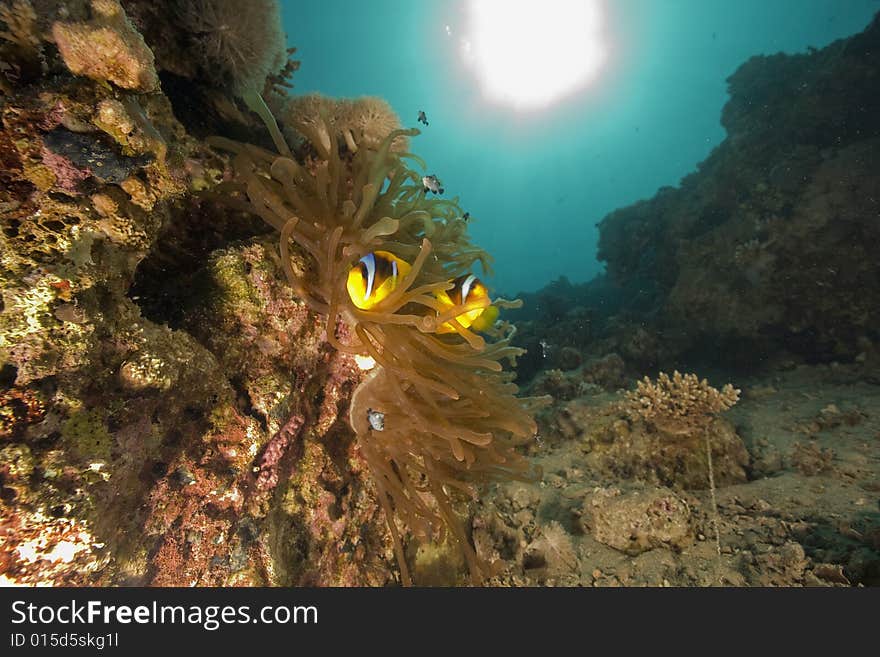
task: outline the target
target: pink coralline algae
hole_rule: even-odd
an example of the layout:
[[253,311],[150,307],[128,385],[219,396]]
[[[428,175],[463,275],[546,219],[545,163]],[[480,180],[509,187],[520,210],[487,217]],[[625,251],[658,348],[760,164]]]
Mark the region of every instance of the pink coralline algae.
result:
[[41,153],[43,163],[50,169],[55,176],[55,183],[58,188],[70,193],[76,193],[78,184],[91,176],[91,172],[87,169],[80,169],[75,166],[67,159],[62,156],[54,153],[43,145]]
[[273,489],[278,484],[280,463],[292,441],[298,439],[305,420],[300,416],[296,415],[291,417],[288,421],[270,440],[263,453],[258,465],[259,471],[256,482],[256,489],[261,492]]

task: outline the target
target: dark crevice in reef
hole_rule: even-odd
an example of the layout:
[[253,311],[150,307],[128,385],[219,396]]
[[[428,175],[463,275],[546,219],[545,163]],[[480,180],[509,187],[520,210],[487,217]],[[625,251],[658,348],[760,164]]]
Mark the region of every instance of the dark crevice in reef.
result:
[[211,294],[214,283],[204,267],[213,252],[254,236],[268,233],[271,229],[258,217],[231,210],[216,201],[191,196],[172,212],[172,219],[164,228],[154,246],[138,267],[128,295],[141,309],[143,316],[154,322],[176,328],[183,328],[187,311],[194,304],[201,302]]
[[256,420],[264,432],[268,430],[268,418],[262,413],[254,407],[248,391],[247,386],[241,378],[236,376],[231,378],[229,381],[236,393],[235,400],[235,406],[237,411],[244,416],[249,416]]
[[200,85],[193,85],[192,81],[163,71],[160,76],[163,91],[169,100],[175,117],[186,129],[189,135],[199,139],[220,135],[234,140],[255,144],[271,150],[274,148],[269,135],[253,117],[238,108],[232,96]]
[[13,364],[7,363],[0,368],[0,389],[5,390],[10,389],[15,383],[18,370]]

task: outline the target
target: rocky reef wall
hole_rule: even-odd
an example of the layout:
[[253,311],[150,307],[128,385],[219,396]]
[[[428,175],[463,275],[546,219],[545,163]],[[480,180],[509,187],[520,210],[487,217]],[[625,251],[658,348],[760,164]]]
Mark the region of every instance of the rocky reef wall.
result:
[[[5,0],[0,8],[0,418],[0,577],[6,584],[151,585],[383,584],[395,576],[387,530],[350,429],[336,419],[361,375],[351,358],[326,348],[318,321],[284,284],[277,252],[258,218],[214,203],[205,194],[229,175],[228,159],[209,150],[194,133],[246,135],[253,144],[266,139],[264,128],[232,100],[241,88],[256,88],[268,97],[297,65],[288,58],[274,0],[255,2],[249,19],[224,29],[239,3],[217,0],[151,2],[104,0]],[[235,59],[243,42],[247,59]]]
[[599,259],[606,261],[609,280],[620,290],[628,322],[641,325],[664,346],[655,357],[661,361],[695,354],[724,361],[727,354],[747,367],[785,355],[820,362],[871,358],[880,335],[880,265],[874,247],[880,240],[880,19],[876,17],[863,33],[802,54],[752,57],[728,79],[730,97],[721,118],[728,137],[676,188],[662,188],[654,197],[608,214],[600,223]]

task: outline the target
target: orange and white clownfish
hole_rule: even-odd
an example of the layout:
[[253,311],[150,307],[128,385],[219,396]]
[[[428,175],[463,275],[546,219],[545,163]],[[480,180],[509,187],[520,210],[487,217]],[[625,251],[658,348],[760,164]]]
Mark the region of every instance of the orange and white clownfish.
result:
[[349,271],[347,282],[347,289],[350,297],[355,306],[362,310],[370,310],[390,294],[404,277],[409,273],[411,268],[408,263],[388,251],[375,251],[365,255]]
[[[467,274],[452,280],[453,287],[449,290],[437,293],[436,297],[445,306],[450,307],[484,299],[490,299],[488,289],[474,274]],[[488,305],[487,307],[471,310],[457,316],[456,319],[463,327],[478,331],[484,331],[492,326],[498,317],[499,311],[496,306]],[[437,329],[437,333],[450,333],[456,331],[451,322],[446,322]]]

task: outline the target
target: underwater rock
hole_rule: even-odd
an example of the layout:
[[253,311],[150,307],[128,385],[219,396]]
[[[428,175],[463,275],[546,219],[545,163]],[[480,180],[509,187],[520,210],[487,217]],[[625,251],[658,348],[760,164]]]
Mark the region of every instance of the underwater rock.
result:
[[[633,480],[685,490],[701,490],[709,487],[705,440],[703,429],[673,434],[659,430],[645,422],[628,419],[619,402],[609,402],[603,397],[582,397],[568,402],[545,414],[543,422],[548,438],[579,441],[587,465],[595,472],[614,479]],[[721,417],[710,422],[705,430],[711,445],[715,486],[723,486],[747,482],[751,456],[731,423]]]
[[[690,490],[709,488],[709,481],[704,438],[699,432],[671,437],[661,432],[656,432],[640,423],[635,423],[628,432],[622,431],[609,446],[601,445],[590,456],[599,461],[604,469],[622,476]],[[742,440],[729,422],[723,419],[715,419],[707,429],[712,450],[713,472],[716,486],[722,486],[743,483],[748,480],[749,455]]]
[[582,369],[583,378],[588,383],[598,385],[610,392],[626,387],[628,381],[625,375],[625,364],[622,358],[616,353],[611,353],[601,358],[593,359],[587,362]]
[[748,569],[755,583],[760,586],[790,586],[792,582],[803,582],[806,568],[810,565],[810,560],[806,557],[804,549],[801,545],[795,542],[788,542],[781,546],[773,548],[762,554],[758,555]]
[[[143,156],[136,158],[127,158],[120,155],[110,146],[100,139],[89,135],[72,132],[60,126],[44,136],[43,140],[49,152],[44,157],[44,161],[60,180],[64,178],[63,170],[69,170],[70,180],[77,181],[93,176],[103,183],[122,183],[136,170],[148,163],[149,159]],[[68,191],[75,191],[75,185],[61,185]]]
[[91,0],[92,19],[87,22],[55,22],[52,27],[52,35],[66,65],[74,74],[86,76],[95,80],[112,82],[120,87],[141,92],[151,92],[157,88],[159,81],[155,70],[153,53],[147,46],[139,32],[132,26],[118,0]]
[[730,98],[721,115],[728,137],[676,188],[663,188],[652,199],[612,212],[600,222],[599,258],[606,261],[610,278],[620,287],[627,313],[643,322],[648,332],[663,342],[670,355],[700,356],[751,366],[782,349],[817,360],[853,359],[864,350],[859,346],[880,322],[880,299],[875,282],[880,274],[880,262],[867,245],[880,242],[880,226],[875,220],[880,210],[880,97],[875,81],[880,65],[880,17],[876,17],[864,32],[805,54],[752,57],[728,79]]
[[584,524],[596,540],[628,554],[634,555],[660,547],[680,550],[692,544],[695,538],[692,515],[688,501],[667,488],[623,491],[617,488],[604,488],[597,490],[588,497],[584,504],[582,517]]
[[559,368],[563,371],[570,371],[576,369],[581,365],[582,359],[580,352],[578,350],[571,347],[565,346],[559,350],[558,358]]
[[789,461],[792,467],[796,468],[801,474],[808,476],[813,476],[825,473],[831,470],[834,459],[834,451],[829,448],[821,448],[814,440],[806,445],[796,442],[793,444]]
[[584,384],[578,377],[568,374],[559,369],[550,369],[540,373],[532,383],[530,387],[531,392],[536,395],[550,395],[554,400],[565,401],[571,400],[585,393]]

